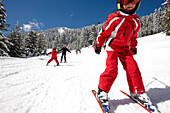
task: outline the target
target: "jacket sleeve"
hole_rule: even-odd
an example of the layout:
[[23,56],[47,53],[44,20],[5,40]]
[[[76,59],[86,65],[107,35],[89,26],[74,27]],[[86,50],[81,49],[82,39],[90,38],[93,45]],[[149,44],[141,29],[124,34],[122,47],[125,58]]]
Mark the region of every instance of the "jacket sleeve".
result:
[[58,49],[58,52],[62,51],[63,49],[62,47],[59,51]]
[[50,53],[50,52],[46,54],[47,55],[51,54]]
[[137,34],[140,29],[140,18],[137,18],[133,20],[135,21],[135,22],[133,34],[131,37],[131,43],[130,47],[133,51],[136,47],[137,45]]
[[135,49],[137,45],[137,33],[136,33],[132,35],[131,39],[131,43],[130,47],[132,50],[136,50]]
[[66,50],[71,53],[71,51],[67,48]]
[[109,15],[107,20],[106,21],[105,25],[104,26],[100,32],[96,40],[96,44],[99,48],[100,47],[104,44],[105,40],[109,37],[114,29],[114,22],[112,21],[113,17],[112,15]]

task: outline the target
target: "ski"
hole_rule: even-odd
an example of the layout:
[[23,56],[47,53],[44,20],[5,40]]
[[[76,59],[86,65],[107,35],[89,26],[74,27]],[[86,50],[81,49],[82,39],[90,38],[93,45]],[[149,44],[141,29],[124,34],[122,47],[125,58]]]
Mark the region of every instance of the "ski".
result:
[[60,65],[54,65],[54,67],[63,66],[74,66],[71,64],[62,65],[58,64]]
[[94,90],[92,90],[92,92],[96,99],[103,113],[109,113],[111,112],[107,110],[109,109],[104,108],[98,99],[97,100],[96,93],[98,93]]
[[155,113],[154,110],[155,109],[150,108],[150,110],[143,105],[138,101],[132,97],[127,93],[121,90],[119,91],[121,92],[128,97],[133,101],[139,105],[143,108],[150,113]]

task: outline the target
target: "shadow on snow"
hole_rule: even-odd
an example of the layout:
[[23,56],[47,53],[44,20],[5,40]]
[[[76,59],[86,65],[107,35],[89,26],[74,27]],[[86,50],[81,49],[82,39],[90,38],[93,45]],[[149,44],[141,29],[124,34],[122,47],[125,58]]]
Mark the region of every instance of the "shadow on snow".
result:
[[[170,86],[167,85],[161,81],[155,78],[153,78],[154,80],[150,83],[148,85],[155,81],[157,81],[166,86],[164,87],[166,88],[151,88],[146,92],[150,98],[152,102],[157,108],[159,110],[158,106],[157,105],[157,104],[170,100]],[[127,105],[131,103],[134,103],[131,99],[127,98],[125,99],[109,100],[111,109],[112,112],[110,113],[114,113],[114,112],[117,108],[119,105]]]

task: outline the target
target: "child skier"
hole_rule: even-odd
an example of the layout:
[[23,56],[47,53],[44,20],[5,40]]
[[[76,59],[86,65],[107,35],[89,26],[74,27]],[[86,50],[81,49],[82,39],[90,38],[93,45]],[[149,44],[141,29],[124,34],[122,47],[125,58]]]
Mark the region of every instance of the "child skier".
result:
[[100,32],[96,40],[96,46],[94,47],[96,54],[100,54],[101,50],[101,46],[105,43],[105,47],[107,54],[106,64],[106,68],[105,70],[100,76],[98,87],[97,98],[101,103],[104,110],[105,108],[105,112],[109,112],[110,110],[108,99],[108,91],[109,93],[111,87],[117,76],[118,72],[118,57],[121,62],[125,71],[126,71],[127,79],[131,95],[140,100],[146,104],[151,104],[151,102],[148,96],[146,95],[141,75],[141,73],[135,60],[132,56],[137,53],[137,48],[136,50],[137,42],[137,33],[140,29],[140,19],[135,13],[135,12],[138,8],[140,4],[141,0],[117,0],[117,3],[119,12],[115,13],[109,15],[107,20],[106,21],[105,25]]
[[59,63],[57,59],[57,53],[56,48],[53,48],[52,52],[50,52],[46,55],[52,54],[52,55],[51,59],[47,62],[46,66],[48,66],[49,63],[53,60],[55,60],[57,64],[58,67],[59,65]]

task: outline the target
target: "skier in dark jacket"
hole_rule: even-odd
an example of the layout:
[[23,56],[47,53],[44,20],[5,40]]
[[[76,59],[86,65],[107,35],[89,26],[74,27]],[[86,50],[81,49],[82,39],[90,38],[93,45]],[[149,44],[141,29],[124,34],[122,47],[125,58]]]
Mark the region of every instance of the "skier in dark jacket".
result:
[[66,53],[67,51],[71,53],[71,52],[67,47],[66,49],[66,45],[64,45],[64,47],[60,50],[58,51],[62,51],[61,61],[60,61],[61,63],[64,55],[65,64],[67,62],[66,59]]

